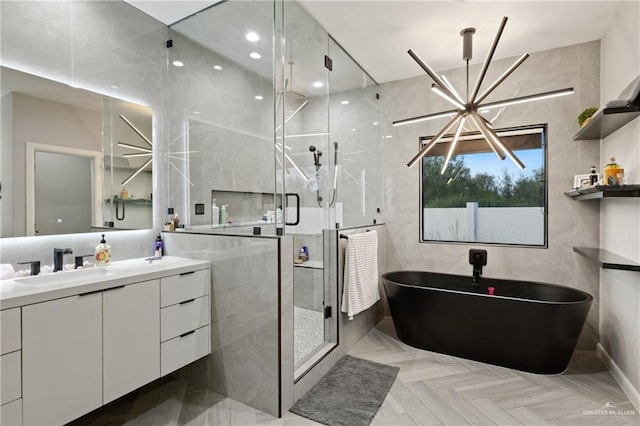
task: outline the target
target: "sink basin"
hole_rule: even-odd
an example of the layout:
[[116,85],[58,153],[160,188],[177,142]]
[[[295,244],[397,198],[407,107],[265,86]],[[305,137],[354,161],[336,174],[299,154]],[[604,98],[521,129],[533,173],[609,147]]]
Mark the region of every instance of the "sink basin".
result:
[[93,281],[97,281],[117,275],[117,271],[111,268],[105,267],[96,267],[92,268],[82,269],[26,277],[13,279],[15,281],[26,285],[49,286],[64,284],[77,284],[88,283]]

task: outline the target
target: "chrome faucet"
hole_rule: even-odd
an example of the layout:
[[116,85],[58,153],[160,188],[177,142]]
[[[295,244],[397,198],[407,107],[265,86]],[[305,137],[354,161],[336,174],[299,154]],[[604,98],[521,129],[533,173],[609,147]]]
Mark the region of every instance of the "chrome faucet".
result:
[[472,283],[475,285],[479,285],[480,279],[481,274],[482,276],[482,267],[487,265],[487,251],[479,249],[469,249],[469,263],[473,265],[473,274]]
[[72,254],[72,249],[68,248],[61,249],[59,248],[54,248],[53,250],[54,266],[53,272],[62,271],[63,269],[64,259],[64,255],[67,254]]

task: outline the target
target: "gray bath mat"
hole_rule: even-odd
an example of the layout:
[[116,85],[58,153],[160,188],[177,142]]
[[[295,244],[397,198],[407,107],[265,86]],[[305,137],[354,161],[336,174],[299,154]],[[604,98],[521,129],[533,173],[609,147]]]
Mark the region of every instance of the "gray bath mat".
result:
[[332,426],[368,426],[380,407],[397,376],[399,368],[373,362],[350,356],[345,354],[336,364],[314,387],[294,404],[290,411],[317,422]]

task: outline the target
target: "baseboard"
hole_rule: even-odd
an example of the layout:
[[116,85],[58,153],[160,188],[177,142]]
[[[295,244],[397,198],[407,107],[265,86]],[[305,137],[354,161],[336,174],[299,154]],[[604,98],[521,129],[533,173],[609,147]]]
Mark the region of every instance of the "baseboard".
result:
[[640,393],[633,385],[600,343],[598,343],[596,347],[596,351],[598,355],[607,367],[614,378],[628,397],[635,408],[636,412],[640,412]]

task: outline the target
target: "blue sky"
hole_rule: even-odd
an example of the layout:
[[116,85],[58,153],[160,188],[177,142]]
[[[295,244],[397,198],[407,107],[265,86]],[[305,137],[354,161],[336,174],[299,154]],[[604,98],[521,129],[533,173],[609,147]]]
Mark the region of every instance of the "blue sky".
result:
[[463,157],[466,166],[470,168],[472,176],[481,173],[485,173],[493,175],[498,178],[502,177],[505,168],[510,175],[516,178],[521,175],[530,176],[533,171],[542,167],[543,157],[543,152],[538,149],[525,150],[515,151],[513,152],[520,160],[525,165],[525,169],[521,171],[507,156],[504,160],[500,160],[493,152],[485,153],[470,154],[456,157],[459,159]]

